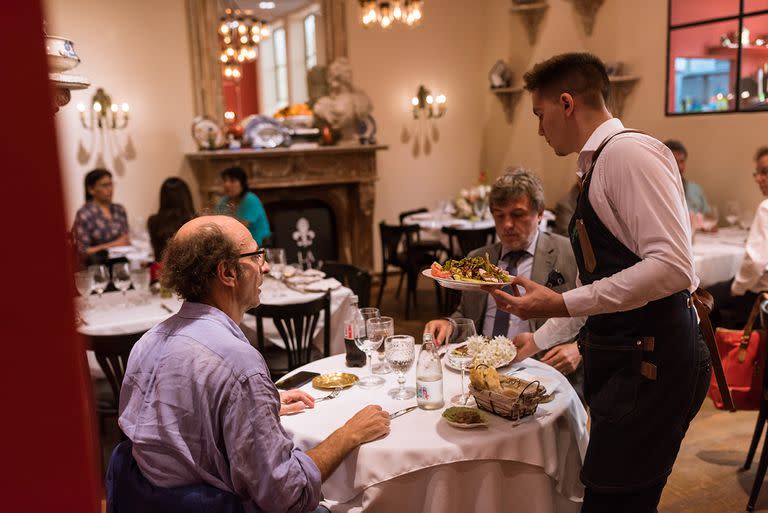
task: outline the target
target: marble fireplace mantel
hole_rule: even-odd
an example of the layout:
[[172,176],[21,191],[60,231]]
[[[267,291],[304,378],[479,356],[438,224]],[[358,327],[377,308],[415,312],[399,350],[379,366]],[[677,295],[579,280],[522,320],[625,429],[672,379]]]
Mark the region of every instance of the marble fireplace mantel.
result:
[[244,169],[248,177],[249,186],[260,198],[269,211],[269,204],[286,200],[321,200],[333,210],[336,220],[339,261],[353,264],[371,271],[373,264],[373,215],[375,202],[376,160],[376,151],[387,150],[388,146],[351,144],[312,148],[291,148],[202,151],[185,154],[196,176],[204,208],[213,208],[222,194],[220,172],[227,167],[238,166]]

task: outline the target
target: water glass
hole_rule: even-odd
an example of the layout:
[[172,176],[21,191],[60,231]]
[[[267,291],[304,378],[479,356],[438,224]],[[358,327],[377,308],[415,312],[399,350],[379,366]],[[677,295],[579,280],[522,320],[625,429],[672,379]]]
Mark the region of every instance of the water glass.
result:
[[413,337],[408,335],[394,335],[386,338],[385,343],[385,356],[390,365],[397,374],[399,388],[388,391],[388,395],[394,399],[403,400],[414,398],[416,394],[414,388],[405,389],[405,373],[409,371],[414,362],[415,356],[415,341]]
[[91,274],[88,270],[77,271],[74,276],[75,280],[75,287],[79,294],[83,299],[85,308],[90,307],[89,297],[93,287],[93,282]]
[[458,318],[454,319],[450,319],[451,325],[451,331],[448,340],[448,358],[461,368],[461,394],[453,396],[450,401],[452,405],[466,406],[469,400],[469,396],[466,392],[465,381],[465,372],[467,367],[474,358],[468,355],[464,356],[455,355],[453,351],[465,343],[468,338],[477,334],[474,323],[471,319],[463,318]]
[[393,331],[393,319],[390,317],[374,317],[366,320],[365,332],[365,336],[356,335],[355,342],[360,349],[366,353],[369,364],[369,376],[361,379],[358,383],[361,388],[377,388],[383,385],[385,381],[382,377],[374,375],[372,365],[372,353],[380,347],[386,338]]
[[151,280],[149,269],[142,267],[130,270],[130,279],[138,295],[138,302],[143,303],[147,301],[147,298]]
[[92,280],[93,290],[99,295],[99,301],[101,301],[102,295],[108,285],[110,280],[109,271],[105,265],[93,265],[87,268]]
[[280,248],[265,248],[265,254],[266,260],[269,265],[269,275],[278,280],[282,279],[285,266],[287,262],[285,249]]
[[[392,369],[387,361],[385,357],[385,348],[383,343],[377,347],[378,349],[375,354],[376,355],[377,363],[372,366],[372,371],[374,374],[383,375],[391,373]],[[382,338],[382,340],[388,336],[394,336],[394,320],[390,317],[380,317],[381,319],[388,320],[380,324],[375,324],[385,331],[379,334]],[[370,327],[366,327],[370,330]]]

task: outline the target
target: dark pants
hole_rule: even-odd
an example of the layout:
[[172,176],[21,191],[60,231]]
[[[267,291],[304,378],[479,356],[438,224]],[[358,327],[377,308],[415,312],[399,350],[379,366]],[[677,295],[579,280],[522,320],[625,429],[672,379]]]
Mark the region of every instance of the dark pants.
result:
[[[688,295],[677,295],[651,304],[644,309],[645,324],[633,324],[655,335],[654,351],[643,351],[638,342],[640,336],[612,335],[631,325],[619,316],[603,319],[600,327],[609,328],[600,335],[593,331],[586,334],[582,342],[586,380],[585,389],[592,422],[589,445],[582,470],[582,479],[586,488],[582,513],[622,512],[655,513],[664,486],[690,422],[699,410],[706,396],[711,373],[709,352],[697,327],[695,315],[690,307],[682,307]],[[641,361],[655,364],[658,372],[655,380],[642,376],[639,371]]]
[[710,315],[710,319],[712,323],[713,327],[721,327],[731,329],[742,329],[744,328],[751,310],[757,297],[755,293],[748,291],[743,296],[731,296],[731,285],[734,280],[730,280],[712,285],[706,289],[713,296],[714,302],[714,307]]

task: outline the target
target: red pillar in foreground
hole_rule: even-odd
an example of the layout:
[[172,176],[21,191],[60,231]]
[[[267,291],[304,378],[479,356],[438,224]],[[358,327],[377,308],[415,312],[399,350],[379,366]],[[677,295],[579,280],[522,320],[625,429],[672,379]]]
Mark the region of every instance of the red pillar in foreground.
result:
[[62,512],[95,513],[100,511],[101,486],[97,463],[94,422],[82,339],[76,335],[73,323],[72,265],[65,243],[66,230],[61,182],[42,31],[41,5],[39,0],[14,0],[4,3],[0,24],[0,47],[3,51],[0,97],[2,120],[0,131],[0,312],[0,488],[0,509],[3,513],[28,512]]

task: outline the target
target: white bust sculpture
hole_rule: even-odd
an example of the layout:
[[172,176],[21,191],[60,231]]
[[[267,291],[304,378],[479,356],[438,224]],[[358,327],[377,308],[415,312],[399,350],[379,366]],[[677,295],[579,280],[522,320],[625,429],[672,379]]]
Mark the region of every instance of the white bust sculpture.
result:
[[371,113],[372,109],[371,101],[367,94],[354,88],[352,84],[352,75],[351,66],[347,58],[341,57],[330,64],[327,71],[328,87],[328,95],[318,99],[314,106],[314,114],[319,118],[325,121],[331,128],[340,132],[342,141],[353,141],[357,139],[357,125]]

